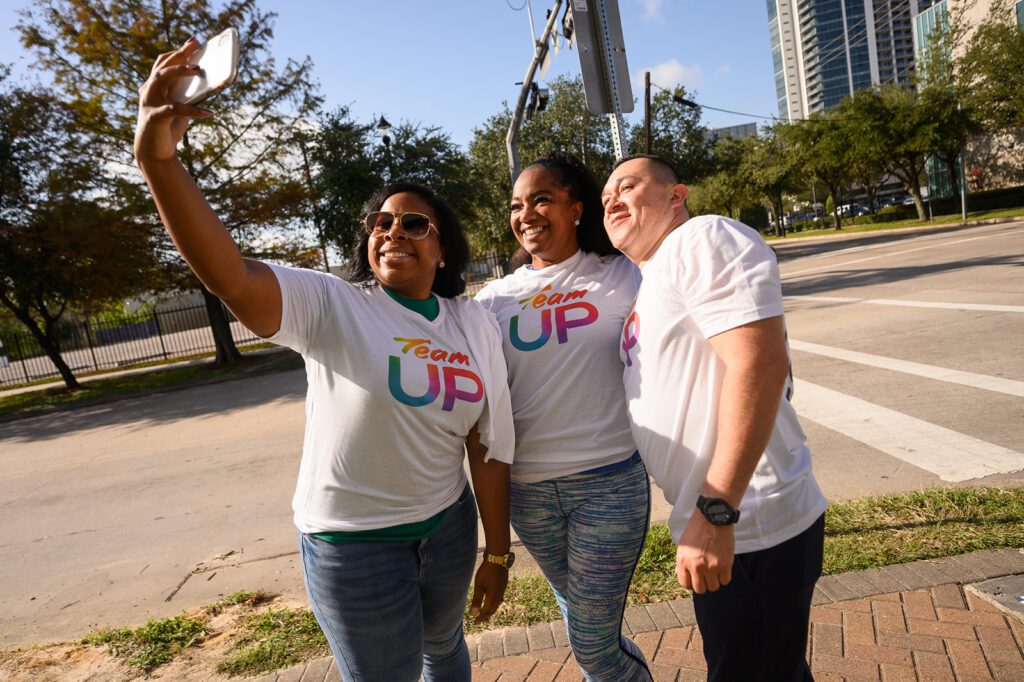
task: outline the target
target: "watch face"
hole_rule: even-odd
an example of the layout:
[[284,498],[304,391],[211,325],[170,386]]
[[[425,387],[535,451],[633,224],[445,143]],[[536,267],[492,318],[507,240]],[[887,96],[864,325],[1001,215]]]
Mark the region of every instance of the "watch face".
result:
[[723,523],[727,523],[732,517],[732,511],[725,505],[719,502],[715,502],[710,504],[706,507],[706,511],[711,518],[712,522]]
[[717,498],[706,498],[701,495],[698,499],[698,507],[703,515],[711,524],[721,526],[734,524],[738,522],[739,516],[739,511],[732,508],[727,501]]
[[515,554],[511,552],[509,552],[506,564],[506,568],[511,568],[513,565],[515,561]]

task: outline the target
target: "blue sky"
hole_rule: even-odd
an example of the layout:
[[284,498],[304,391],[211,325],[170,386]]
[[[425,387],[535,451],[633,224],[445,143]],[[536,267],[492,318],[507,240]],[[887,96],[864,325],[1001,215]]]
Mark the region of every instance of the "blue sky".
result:
[[[514,103],[532,54],[530,28],[523,0],[260,0],[260,7],[277,13],[273,48],[276,59],[311,57],[329,109],[346,103],[361,121],[383,114],[392,124],[405,120],[443,127],[460,146],[472,139],[472,130],[502,108],[502,102]],[[642,120],[643,70],[652,70],[652,81],[667,88],[678,82],[697,92],[697,101],[710,106],[766,116],[777,115],[765,2],[761,0],[619,0],[628,62],[633,79],[636,111],[626,117],[633,123]],[[14,63],[16,73],[27,73],[31,64],[12,29],[17,20],[16,12],[28,0],[1,0],[0,5],[0,62]],[[545,78],[580,73],[577,52],[561,49]],[[763,120],[704,110],[704,122],[712,128]],[[542,31],[545,12],[554,1],[530,0],[537,32]]]

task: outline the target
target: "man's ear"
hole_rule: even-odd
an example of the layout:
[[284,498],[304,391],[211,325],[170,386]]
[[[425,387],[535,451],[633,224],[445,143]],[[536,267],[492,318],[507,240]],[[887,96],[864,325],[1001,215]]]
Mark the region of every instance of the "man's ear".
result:
[[685,201],[688,196],[688,187],[684,184],[678,183],[673,186],[671,194],[671,205],[674,210],[685,206]]

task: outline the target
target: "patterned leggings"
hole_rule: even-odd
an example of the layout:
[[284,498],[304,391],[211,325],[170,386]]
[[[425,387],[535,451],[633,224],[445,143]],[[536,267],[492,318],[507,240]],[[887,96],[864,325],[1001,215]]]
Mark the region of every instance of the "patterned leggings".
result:
[[644,464],[635,454],[628,462],[609,471],[585,472],[536,483],[513,483],[511,493],[511,523],[523,544],[537,562],[551,586],[566,623],[568,638],[577,662],[588,682],[619,682],[648,681],[652,679],[643,655],[635,643],[621,635],[621,625],[627,592],[644,543],[650,512],[650,486]]

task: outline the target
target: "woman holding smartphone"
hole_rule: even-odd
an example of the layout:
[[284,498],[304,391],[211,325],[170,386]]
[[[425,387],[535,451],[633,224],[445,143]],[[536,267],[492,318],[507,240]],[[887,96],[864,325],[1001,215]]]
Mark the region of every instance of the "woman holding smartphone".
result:
[[491,615],[503,599],[509,559],[508,472],[513,446],[512,421],[500,334],[492,317],[476,303],[459,297],[469,250],[459,224],[446,204],[421,185],[401,184],[382,189],[369,202],[362,235],[355,253],[355,285],[327,274],[246,260],[177,157],[176,148],[192,118],[210,116],[209,112],[167,98],[177,81],[196,72],[187,61],[199,46],[193,39],[177,50],[160,56],[141,91],[134,153],[168,232],[193,271],[255,333],[303,354],[308,382],[305,441],[293,505],[309,598],[345,680],[414,681],[470,681],[470,662],[462,630],[462,618],[476,554],[476,505],[462,466],[466,447],[486,537],[485,560],[476,572],[473,605],[481,621]]
[[564,615],[572,651],[587,680],[621,682],[652,679],[643,655],[635,643],[620,634],[627,592],[648,527],[650,486],[645,469],[633,443],[626,408],[618,347],[623,323],[641,281],[638,269],[612,247],[604,230],[599,186],[590,171],[572,155],[558,153],[545,156],[526,167],[517,179],[510,202],[510,224],[517,241],[531,256],[530,264],[485,287],[476,298],[498,317],[508,368],[516,435],[516,452],[512,472],[511,524],[544,573]]

